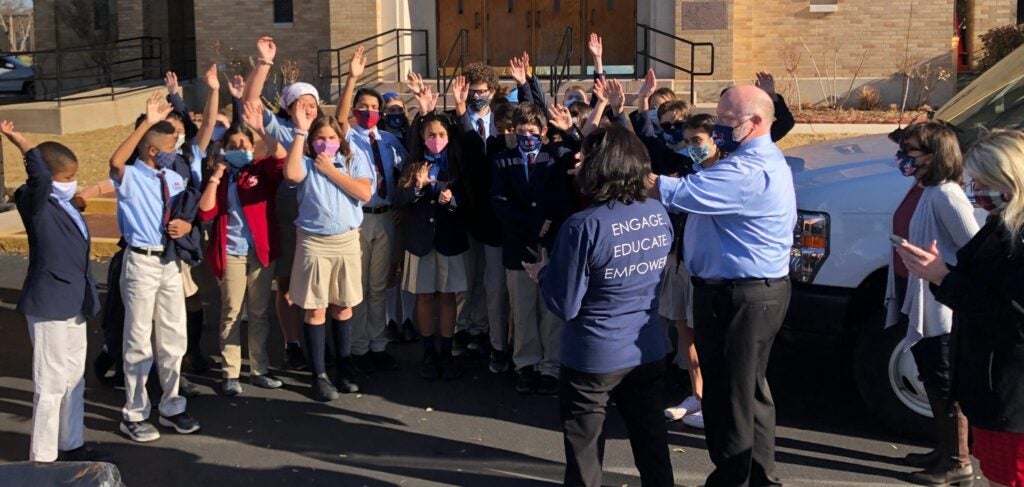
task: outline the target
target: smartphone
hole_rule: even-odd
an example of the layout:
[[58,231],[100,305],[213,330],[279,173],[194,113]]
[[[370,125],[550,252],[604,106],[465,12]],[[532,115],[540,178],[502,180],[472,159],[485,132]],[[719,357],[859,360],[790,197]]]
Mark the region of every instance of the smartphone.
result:
[[906,239],[894,234],[890,234],[889,239],[893,245],[900,245],[906,242],[907,242]]

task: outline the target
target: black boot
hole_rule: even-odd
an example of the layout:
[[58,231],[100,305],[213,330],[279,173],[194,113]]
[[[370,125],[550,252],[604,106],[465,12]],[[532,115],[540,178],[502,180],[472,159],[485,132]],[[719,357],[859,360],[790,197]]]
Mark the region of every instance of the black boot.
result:
[[191,373],[200,374],[208,371],[211,365],[209,360],[202,352],[200,347],[203,324],[203,311],[187,312],[187,323],[186,327],[187,335],[187,350],[183,361]]
[[959,408],[945,393],[926,387],[926,392],[932,409],[938,444],[936,445],[937,461],[923,470],[911,474],[913,482],[925,485],[944,486],[948,485],[969,486],[973,485],[973,469],[966,446],[967,430],[966,418],[960,419]]

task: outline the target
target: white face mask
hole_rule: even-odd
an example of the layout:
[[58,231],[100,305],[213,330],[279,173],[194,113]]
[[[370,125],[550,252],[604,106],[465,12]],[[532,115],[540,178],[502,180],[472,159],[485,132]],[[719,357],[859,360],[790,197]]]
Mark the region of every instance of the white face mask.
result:
[[61,182],[54,181],[52,184],[52,194],[59,199],[65,201],[69,201],[73,198],[77,191],[77,181]]
[[180,133],[177,137],[175,144],[174,150],[176,151],[178,150],[184,145],[185,141],[185,135]]

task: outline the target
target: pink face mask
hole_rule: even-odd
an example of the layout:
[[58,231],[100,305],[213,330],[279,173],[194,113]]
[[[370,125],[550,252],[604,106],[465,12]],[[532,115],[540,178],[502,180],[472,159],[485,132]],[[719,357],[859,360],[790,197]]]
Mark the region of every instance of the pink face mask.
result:
[[435,137],[435,138],[426,139],[425,144],[426,148],[430,151],[431,154],[439,154],[444,151],[448,143],[448,139],[446,138]]
[[317,140],[312,143],[313,150],[318,154],[324,153],[330,157],[334,157],[340,149],[340,141],[329,142],[321,140]]

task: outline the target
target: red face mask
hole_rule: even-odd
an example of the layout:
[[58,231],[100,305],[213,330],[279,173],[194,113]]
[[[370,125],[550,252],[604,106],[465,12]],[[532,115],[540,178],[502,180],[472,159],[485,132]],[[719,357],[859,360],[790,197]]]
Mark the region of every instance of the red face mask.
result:
[[378,111],[364,110],[355,110],[354,113],[358,125],[364,129],[370,129],[376,126],[380,119],[380,114]]

